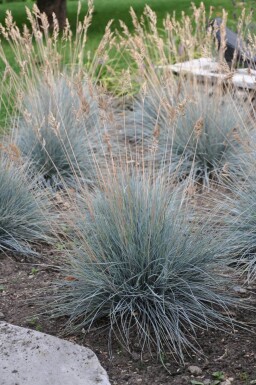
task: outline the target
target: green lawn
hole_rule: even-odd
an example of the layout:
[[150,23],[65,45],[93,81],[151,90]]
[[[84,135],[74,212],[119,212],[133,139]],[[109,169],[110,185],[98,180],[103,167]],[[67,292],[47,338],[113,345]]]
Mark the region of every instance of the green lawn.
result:
[[[119,19],[123,20],[130,29],[132,29],[132,23],[129,10],[132,6],[138,16],[142,14],[145,4],[149,5],[157,14],[158,18],[158,25],[161,29],[163,19],[168,12],[172,14],[175,10],[178,19],[181,15],[182,10],[189,15],[192,13],[191,0],[132,0],[128,1],[124,0],[94,0],[95,10],[92,23],[89,29],[87,47],[88,50],[94,51],[102,37],[104,33],[105,27],[110,19],[114,19],[112,29],[119,28]],[[25,10],[25,6],[32,8],[33,2],[31,1],[9,2],[0,5],[0,23],[4,23],[6,10],[10,10],[18,27],[22,27],[23,24],[27,22],[27,18]],[[230,16],[229,21],[229,25],[233,23],[234,29],[237,21],[233,21],[233,12],[240,13],[242,2],[237,3],[241,5],[235,10],[232,4],[232,0],[205,0],[204,2],[207,10],[214,4],[214,16],[221,16],[223,6],[228,11]],[[78,0],[67,0],[68,8],[68,16],[71,27],[74,33],[76,28]],[[82,20],[87,11],[87,0],[81,0],[81,7],[80,19]],[[5,42],[2,42],[6,50],[8,58],[13,66],[12,54]],[[256,0],[249,0],[244,3],[250,9]],[[200,6],[201,0],[193,0],[196,6]],[[4,68],[4,64],[0,61],[0,74]]]
[[[188,14],[191,14],[191,0],[132,0],[128,1],[122,0],[94,0],[95,12],[93,22],[89,34],[91,38],[100,39],[104,31],[105,26],[110,19],[114,19],[114,28],[119,26],[118,20],[121,19],[130,27],[132,26],[131,19],[129,15],[129,10],[132,6],[139,16],[142,12],[145,4],[149,5],[157,14],[159,19],[159,25],[168,12],[171,13],[175,11],[178,18],[180,16],[182,11],[184,11]],[[31,8],[33,3],[32,0],[28,2],[15,2],[0,4],[0,23],[3,23],[6,10],[10,10],[12,13],[16,22],[19,27],[26,22],[25,6]],[[220,16],[223,7],[228,11],[231,17],[232,17],[234,10],[231,0],[204,0],[207,9],[209,9],[210,5],[214,5],[214,10],[215,14]],[[75,30],[78,1],[67,0],[68,8],[68,17],[73,30]],[[87,2],[82,0],[81,19],[87,11]],[[255,4],[255,0],[254,0],[244,2],[249,9]],[[193,0],[197,7],[201,4],[201,0]],[[238,4],[243,4],[243,1]]]
[[[94,0],[95,10],[92,24],[89,30],[88,37],[88,48],[94,50],[99,42],[104,32],[106,24],[110,19],[114,19],[113,28],[119,28],[119,19],[123,20],[129,28],[132,28],[132,22],[129,13],[130,7],[133,7],[137,15],[141,15],[143,11],[145,4],[149,5],[157,14],[159,27],[161,27],[163,19],[167,13],[172,13],[175,11],[178,18],[183,10],[187,14],[192,14],[191,0],[132,0],[128,1],[122,0]],[[18,27],[21,27],[27,20],[25,9],[26,6],[32,8],[33,1],[13,2],[0,4],[0,23],[4,23],[6,9],[11,11]],[[230,14],[230,23],[232,23],[232,18],[234,11],[232,0],[205,0],[206,9],[209,9],[210,5],[214,5],[214,15],[221,16],[223,6]],[[75,31],[77,15],[78,2],[75,0],[67,0],[68,8],[68,17],[73,31]],[[87,1],[81,0],[82,7],[80,17],[82,20],[87,10]],[[249,9],[256,0],[254,0],[244,2]],[[201,4],[201,0],[193,0],[197,7]],[[0,72],[3,67],[0,62]],[[241,8],[237,8],[238,14]],[[243,4],[243,1],[238,4]]]

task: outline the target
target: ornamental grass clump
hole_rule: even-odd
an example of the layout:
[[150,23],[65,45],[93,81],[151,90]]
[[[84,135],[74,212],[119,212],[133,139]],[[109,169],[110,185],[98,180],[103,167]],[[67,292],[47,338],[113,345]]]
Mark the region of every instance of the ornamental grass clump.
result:
[[166,174],[176,175],[178,180],[182,180],[190,175],[195,182],[200,182],[204,186],[209,187],[211,181],[220,182],[227,171],[236,175],[241,174],[241,162],[240,158],[250,151],[250,134],[252,127],[248,104],[239,105],[228,91],[225,95],[221,88],[217,86],[210,90],[208,86],[181,80],[163,83],[159,82],[155,89],[151,88],[134,103],[133,110],[126,112],[122,133],[126,143],[134,143],[143,148],[143,158]]
[[219,208],[219,212],[221,213],[222,223],[227,234],[227,239],[231,237],[232,241],[229,245],[227,252],[236,262],[237,266],[246,276],[247,281],[255,281],[256,277],[256,188],[255,165],[255,158],[249,158],[249,160],[246,159],[245,170],[243,181],[237,182],[233,177],[233,183],[229,183],[229,193],[222,197],[221,202],[216,204]]
[[220,182],[227,171],[234,173],[238,178],[241,173],[241,157],[250,150],[249,145],[250,131],[252,127],[249,113],[248,106],[240,106],[234,102],[231,95],[227,93],[226,95],[220,94],[218,88],[211,93],[205,88],[197,90],[193,96],[193,94],[182,112],[178,115],[173,134],[170,149],[170,157],[167,153],[167,160],[171,159],[169,165],[169,170],[177,173],[181,178],[191,173],[195,180],[199,180],[205,186],[209,186],[211,179],[215,181]]
[[221,243],[217,235],[213,236],[207,227],[206,220],[200,228],[192,221],[180,190],[175,192],[166,189],[163,181],[151,182],[145,177],[130,176],[105,181],[103,191],[96,191],[92,197],[86,199],[87,210],[77,226],[77,235],[70,245],[71,249],[69,254],[70,262],[61,271],[64,278],[57,285],[57,293],[54,297],[52,315],[69,317],[68,331],[88,329],[100,318],[110,324],[110,339],[113,333],[130,352],[135,337],[142,354],[147,351],[156,352],[160,358],[162,353],[169,351],[178,361],[183,361],[185,350],[198,350],[196,339],[197,330],[206,330],[210,328],[223,328],[222,322],[229,323],[228,307],[233,301],[227,294],[226,279],[224,274],[225,262],[218,257],[221,253]]
[[78,77],[69,79],[64,77],[50,77],[39,82],[24,99],[22,116],[18,118],[14,132],[16,144],[19,148],[23,157],[30,162],[36,174],[41,174],[47,183],[53,186],[66,185],[74,185],[76,180],[92,183],[95,173],[93,154],[98,137],[98,148],[101,148],[99,110],[96,98],[96,93],[91,84]]
[[[39,189],[38,184],[31,180],[30,176],[26,170],[28,168],[15,161],[10,160],[5,156],[0,157],[0,252],[7,251],[7,250],[27,255],[37,255],[34,247],[36,244],[50,242],[51,238],[51,219],[53,216],[50,209],[51,205],[45,190]],[[8,152],[18,154],[16,147],[12,146]]]
[[[114,38],[110,30],[111,21],[106,27],[105,33],[95,52],[91,55],[86,44],[88,39],[87,32],[92,20],[93,8],[93,1],[88,1],[88,11],[82,21],[79,13],[82,5],[78,4],[77,27],[74,35],[67,20],[64,30],[60,30],[56,17],[51,28],[45,14],[40,14],[38,7],[34,5],[31,10],[26,9],[28,24],[19,29],[10,11],[6,12],[5,22],[0,25],[0,37],[5,44],[0,46],[0,57],[5,65],[3,76],[8,87],[8,96],[12,103],[12,113],[6,124],[10,131],[11,124],[14,129],[12,135],[21,152],[22,157],[32,165],[35,174],[41,173],[47,185],[55,186],[74,185],[80,183],[92,183],[95,179],[95,158],[100,154],[104,154],[102,134],[106,127],[111,112],[106,105],[110,99],[99,85],[103,67],[108,61],[107,47]],[[3,88],[0,103],[6,100],[6,96]],[[96,165],[101,163],[97,157]]]

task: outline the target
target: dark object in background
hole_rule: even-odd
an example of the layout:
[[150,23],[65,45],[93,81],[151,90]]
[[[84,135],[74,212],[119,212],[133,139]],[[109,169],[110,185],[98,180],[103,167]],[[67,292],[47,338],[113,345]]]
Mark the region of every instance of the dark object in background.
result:
[[[229,28],[225,27],[226,31],[226,49],[224,55],[226,62],[231,66],[235,52],[237,56],[234,64],[235,66],[239,65],[243,65],[243,67],[256,67],[256,57],[251,54],[248,49],[245,41]],[[214,18],[209,24],[210,27],[217,26],[218,28],[215,35],[218,42],[219,48],[221,43],[221,38],[220,27],[222,23],[222,18]]]
[[65,27],[66,23],[66,11],[67,7],[66,0],[37,0],[37,5],[41,13],[45,13],[47,16],[49,22],[50,28],[51,30],[53,27],[53,18],[52,14],[55,13],[57,19],[61,30]]

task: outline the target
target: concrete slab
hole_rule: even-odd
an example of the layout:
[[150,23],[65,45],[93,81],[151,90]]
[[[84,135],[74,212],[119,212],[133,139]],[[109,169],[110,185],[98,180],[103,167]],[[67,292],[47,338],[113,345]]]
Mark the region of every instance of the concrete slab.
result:
[[238,69],[234,74],[232,80],[233,84],[237,87],[244,88],[252,89],[256,89],[256,71],[251,69]]
[[210,80],[213,82],[231,82],[236,87],[251,90],[256,90],[256,70],[246,68],[242,69],[238,69],[231,73],[223,73],[220,66],[218,62],[213,59],[209,58],[201,58],[187,61],[166,66],[158,66],[159,69],[167,68],[177,74],[191,74],[197,77],[199,81],[203,81],[206,79]]
[[89,349],[69,342],[49,335],[32,330],[11,325],[4,322],[0,322],[0,385],[111,385],[106,372],[101,366],[95,354]]
[[193,72],[191,71],[196,71],[196,73],[200,73],[202,71],[215,72],[219,72],[219,64],[218,62],[211,58],[206,58],[202,57],[202,58],[195,59],[188,61],[177,63],[173,65],[170,65],[170,68],[178,73],[184,71]]

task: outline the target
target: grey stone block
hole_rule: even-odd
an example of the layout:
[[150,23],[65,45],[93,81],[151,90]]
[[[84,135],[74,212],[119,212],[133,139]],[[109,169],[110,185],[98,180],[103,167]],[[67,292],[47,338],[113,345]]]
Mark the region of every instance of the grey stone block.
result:
[[101,366],[95,354],[89,349],[55,337],[32,330],[11,325],[4,322],[0,322],[0,385],[111,385],[106,372]]

